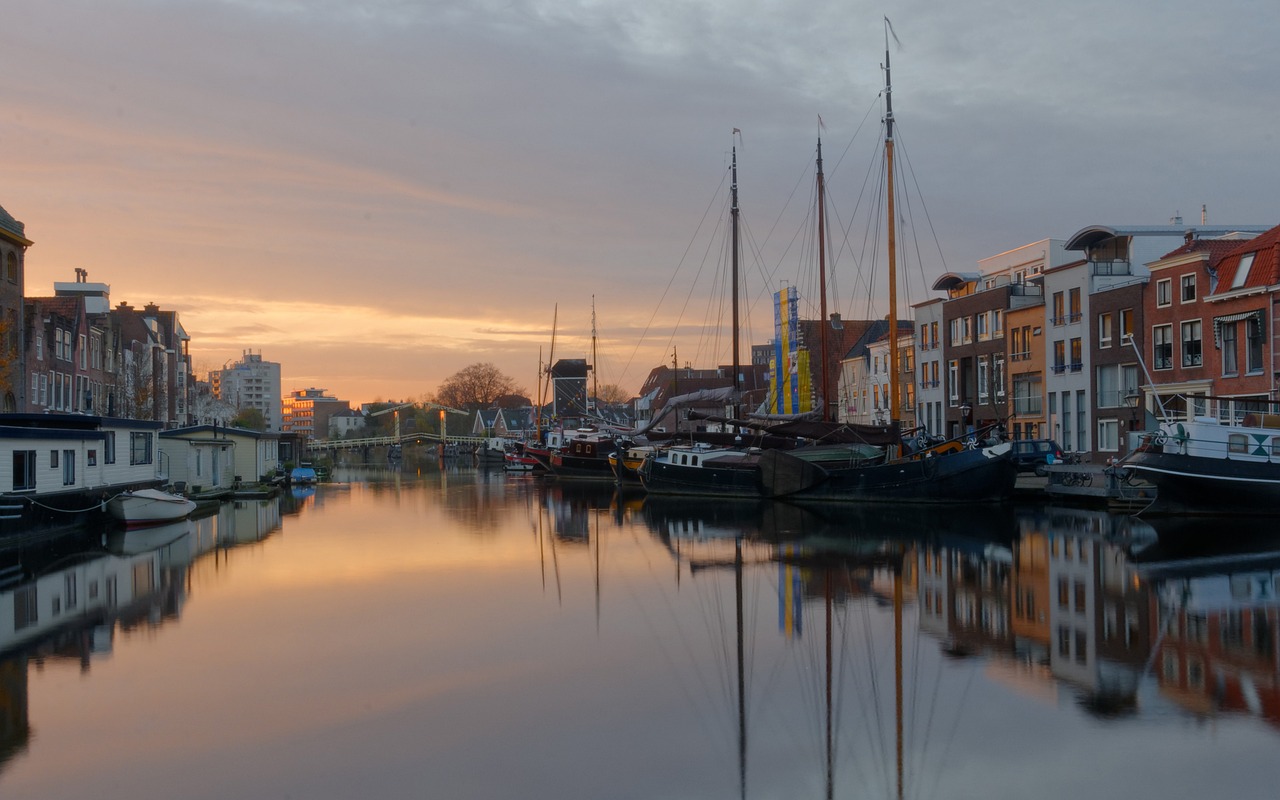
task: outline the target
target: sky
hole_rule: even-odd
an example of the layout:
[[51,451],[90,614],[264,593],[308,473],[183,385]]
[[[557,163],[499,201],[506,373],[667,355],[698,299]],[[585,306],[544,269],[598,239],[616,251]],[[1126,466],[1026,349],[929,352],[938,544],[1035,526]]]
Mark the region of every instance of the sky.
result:
[[[0,205],[27,227],[26,294],[41,297],[82,267],[119,302],[178,310],[198,375],[254,352],[282,365],[283,391],[315,387],[352,402],[419,398],[470,363],[492,362],[534,396],[540,360],[553,357],[593,359],[598,380],[635,392],[651,368],[673,359],[703,368],[731,362],[717,245],[731,148],[737,148],[745,252],[743,352],[773,335],[767,294],[785,284],[805,286],[800,242],[821,116],[829,200],[844,257],[831,264],[830,307],[848,317],[883,316],[882,287],[856,214],[875,208],[866,188],[879,146],[886,15],[892,20],[893,103],[909,201],[906,233],[922,242],[904,304],[936,297],[928,285],[946,270],[975,270],[980,259],[1045,238],[1067,238],[1085,226],[1187,222],[1260,225],[1277,225],[1276,132],[1280,130],[1280,6],[1271,1],[963,2],[608,0],[0,0],[3,95]],[[803,316],[814,316],[815,288],[805,294]]]

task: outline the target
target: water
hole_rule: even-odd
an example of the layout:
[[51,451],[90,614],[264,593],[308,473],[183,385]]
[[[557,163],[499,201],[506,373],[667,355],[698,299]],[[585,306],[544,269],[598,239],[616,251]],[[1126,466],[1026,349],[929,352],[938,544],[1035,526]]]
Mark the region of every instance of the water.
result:
[[[787,798],[810,797],[1013,798],[1275,796],[1280,715],[1276,545],[1256,536],[1218,553],[1185,548],[1141,522],[1087,510],[857,513],[852,510],[616,498],[610,488],[459,470],[413,475],[339,471],[338,482],[297,497],[224,505],[217,515],[141,536],[99,532],[0,551],[0,568],[22,563],[23,577],[0,588],[0,798]],[[1215,526],[1219,539],[1249,525]]]

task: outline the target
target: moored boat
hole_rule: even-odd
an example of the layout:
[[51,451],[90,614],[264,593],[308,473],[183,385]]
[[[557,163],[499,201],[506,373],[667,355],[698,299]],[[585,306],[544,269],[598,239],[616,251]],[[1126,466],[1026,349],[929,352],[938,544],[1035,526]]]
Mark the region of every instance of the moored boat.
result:
[[515,452],[507,452],[505,456],[504,468],[508,471],[515,472],[532,472],[539,466],[539,462],[532,456]]
[[608,457],[615,480],[620,484],[632,485],[641,483],[638,471],[648,456],[655,451],[656,447],[649,445],[634,445],[627,447],[620,447]]
[[1187,397],[1188,413],[1181,419],[1170,418],[1160,423],[1157,430],[1146,434],[1140,446],[1123,460],[1121,464],[1156,487],[1156,497],[1144,513],[1161,514],[1273,514],[1280,510],[1280,418],[1270,404],[1215,397]]
[[612,480],[614,476],[609,461],[609,455],[622,447],[613,435],[600,432],[576,437],[567,441],[561,448],[550,452],[549,466],[552,473],[561,478],[592,479]]
[[141,489],[118,493],[107,502],[107,507],[112,516],[128,525],[147,525],[171,522],[185,518],[195,510],[197,504],[188,498],[155,489]]

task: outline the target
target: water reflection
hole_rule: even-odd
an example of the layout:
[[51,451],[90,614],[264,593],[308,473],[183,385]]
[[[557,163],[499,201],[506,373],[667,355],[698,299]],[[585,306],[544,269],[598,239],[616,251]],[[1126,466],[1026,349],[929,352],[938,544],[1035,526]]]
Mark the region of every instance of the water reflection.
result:
[[224,502],[212,514],[151,527],[80,530],[53,537],[0,542],[0,771],[8,760],[28,747],[32,734],[28,697],[28,672],[31,666],[43,667],[44,662],[74,660],[82,673],[89,673],[95,660],[111,656],[118,635],[160,626],[178,619],[186,599],[188,572],[196,561],[225,549],[260,542],[281,526],[280,504],[275,499]]
[[[1251,713],[1274,727],[1280,720],[1277,653],[1280,579],[1280,539],[1266,521],[1245,522],[1232,537],[1223,537],[1217,524],[1170,519],[1158,529],[1135,517],[1078,509],[989,509],[975,510],[814,508],[744,501],[711,504],[650,497],[640,507],[647,526],[694,578],[706,568],[730,569],[735,573],[736,647],[722,649],[744,659],[743,572],[760,563],[775,563],[779,638],[803,639],[812,614],[826,650],[809,658],[824,689],[826,796],[831,797],[836,783],[832,717],[842,705],[831,688],[851,678],[846,649],[833,654],[833,626],[848,631],[851,608],[862,602],[893,609],[894,703],[871,707],[895,716],[896,778],[884,782],[901,795],[911,778],[904,769],[903,624],[932,639],[946,659],[980,659],[987,671],[1016,687],[1039,683],[1046,694],[1069,692],[1087,713],[1101,719],[1173,711],[1202,716],[1233,712]],[[746,794],[750,667],[737,664],[740,792]]]
[[[324,779],[349,772],[372,782],[366,796],[416,796],[395,787],[440,785],[440,796],[876,796],[1086,796],[1099,794],[1097,780],[1142,797],[1117,767],[1059,767],[1061,749],[1084,753],[1122,743],[1137,773],[1206,744],[1183,720],[1214,720],[1220,737],[1232,720],[1258,723],[1272,749],[1279,717],[1280,542],[1265,523],[1242,522],[1230,536],[1175,519],[1152,525],[1128,516],[1074,509],[865,509],[741,501],[715,503],[620,494],[598,483],[550,482],[475,470],[349,470],[307,496],[224,504],[212,515],[152,529],[96,531],[58,540],[0,544],[0,776],[23,788],[61,779],[57,760],[81,709],[58,708],[60,684],[40,671],[55,660],[72,661],[89,687],[112,674],[94,663],[128,651],[139,681],[189,680],[194,662],[144,664],[148,652],[124,633],[180,625],[205,631],[202,684],[228,712],[140,708],[150,721],[172,713],[176,727],[208,727],[210,739],[235,740],[246,718],[295,719],[290,732],[263,734],[249,742],[224,777],[209,775],[211,796],[229,796],[251,779],[238,766],[254,760],[262,796],[345,796]],[[133,766],[119,792],[146,796],[146,746],[121,738],[110,758]],[[227,555],[245,551],[273,592],[255,591]],[[218,686],[209,676],[255,663],[251,681]],[[214,592],[208,574],[236,573],[235,592]],[[272,704],[303,684],[307,707]],[[331,771],[308,772],[323,738]],[[136,683],[116,681],[127,707]],[[308,717],[310,705],[323,705],[330,716]],[[184,613],[199,592],[201,614]],[[1262,781],[1236,775],[1237,789]],[[71,796],[70,789],[21,796]],[[255,634],[249,621],[273,615]],[[1140,736],[1126,722],[1147,720]]]

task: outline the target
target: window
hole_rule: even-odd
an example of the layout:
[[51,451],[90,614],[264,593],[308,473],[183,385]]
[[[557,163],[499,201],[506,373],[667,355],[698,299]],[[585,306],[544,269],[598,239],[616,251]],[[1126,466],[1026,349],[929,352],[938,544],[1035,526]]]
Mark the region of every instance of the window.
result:
[[948,366],[948,383],[949,397],[953,406],[958,404],[959,399],[958,362],[954,359],[949,361]]
[[1246,434],[1234,433],[1228,435],[1228,452],[1243,454],[1248,452],[1248,440]]
[[1230,288],[1235,289],[1242,288],[1246,283],[1255,255],[1254,253],[1249,253],[1242,256],[1237,268]]
[[1224,376],[1236,375],[1238,371],[1237,348],[1237,322],[1221,324],[1220,333],[1220,341],[1222,368],[1222,372]]
[[1116,419],[1098,420],[1098,451],[1113,452],[1118,451],[1118,422]]
[[1154,326],[1152,330],[1153,354],[1153,366],[1155,370],[1172,369],[1172,325],[1167,325]]
[[979,402],[984,403],[988,401],[989,397],[989,375],[988,360],[986,356],[982,356],[977,359],[977,398]]
[[1076,427],[1078,439],[1077,444],[1077,450],[1083,452],[1089,449],[1087,439],[1086,418],[1087,410],[1086,391],[1082,390],[1077,390],[1077,423]]
[[1002,354],[998,354],[993,357],[993,374],[995,395],[999,398],[1005,397],[1005,359]]
[[936,349],[939,343],[938,328],[938,321],[934,321],[930,323],[931,335],[931,346]]
[[79,365],[80,369],[87,369],[87,338],[85,334],[80,334],[78,337],[79,361]]
[[1054,325],[1060,325],[1065,324],[1064,296],[1062,292],[1055,292],[1052,297],[1053,303],[1053,316],[1051,322]]
[[64,486],[73,486],[75,482],[76,451],[68,449],[63,451],[63,459],[62,466]]
[[1200,366],[1202,357],[1201,344],[1201,320],[1192,320],[1181,323],[1182,361],[1182,366],[1187,367]]
[[35,351],[36,359],[40,361],[44,361],[44,334],[42,330],[35,332]]
[[1098,317],[1098,343],[1100,348],[1110,348],[1112,341],[1112,313],[1101,313]]
[[1079,287],[1069,289],[1069,321],[1073,323],[1079,321],[1082,315],[1081,308],[1081,291]]
[[1119,331],[1121,338],[1121,344],[1125,344],[1125,337],[1131,338],[1133,333],[1133,309],[1122,309],[1119,313]]
[[1171,279],[1164,279],[1156,282],[1156,304],[1158,308],[1171,305]]
[[134,432],[130,434],[130,464],[135,465],[152,463],[152,437],[150,433]]
[[59,464],[59,452],[56,450],[50,450],[50,468],[54,469],[58,468]]
[[14,450],[13,455],[13,478],[12,489],[15,491],[32,490],[36,488],[36,450]]
[[1066,449],[1070,450],[1073,440],[1071,435],[1072,413],[1072,397],[1071,392],[1061,392],[1061,400],[1062,412],[1061,416],[1062,424],[1062,435],[1060,441]]
[[38,602],[37,587],[34,583],[15,590],[13,594],[14,608],[14,630],[21,630],[36,624],[38,620]]
[[1193,273],[1181,276],[1181,303],[1195,302],[1196,297],[1196,277]]
[[1061,340],[1054,341],[1054,351],[1053,370],[1056,374],[1060,374],[1066,370],[1066,355],[1065,342]]
[[1263,369],[1263,326],[1260,318],[1255,318],[1246,323],[1246,371],[1251,374],[1260,373]]
[[1071,356],[1070,368],[1071,372],[1080,372],[1082,369],[1082,338],[1073,338],[1070,340]]
[[87,452],[86,463],[87,461],[87,466],[97,466],[97,453],[96,449],[89,449]]
[[995,309],[991,312],[992,316],[992,328],[991,333],[993,338],[1002,338],[1004,333],[1003,309]]
[[112,431],[105,432],[104,451],[104,464],[114,464],[116,460],[116,433]]

